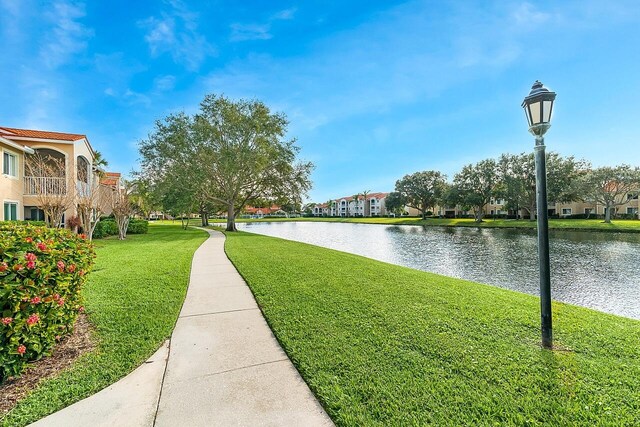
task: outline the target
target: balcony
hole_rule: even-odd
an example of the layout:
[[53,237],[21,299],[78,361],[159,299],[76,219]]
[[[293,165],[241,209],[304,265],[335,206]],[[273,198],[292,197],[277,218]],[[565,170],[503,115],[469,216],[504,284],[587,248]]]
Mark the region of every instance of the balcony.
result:
[[66,194],[67,190],[67,179],[64,177],[47,177],[25,176],[24,179],[24,196],[39,195],[59,195]]

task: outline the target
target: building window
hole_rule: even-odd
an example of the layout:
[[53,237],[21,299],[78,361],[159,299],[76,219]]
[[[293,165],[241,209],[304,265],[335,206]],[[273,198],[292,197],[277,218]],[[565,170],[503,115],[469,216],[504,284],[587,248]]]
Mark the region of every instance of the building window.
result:
[[17,214],[17,203],[15,202],[4,202],[4,219],[5,221],[12,220],[16,220],[18,219]]
[[638,210],[638,208],[632,207],[627,207],[627,214],[634,215],[636,215]]
[[570,208],[563,208],[562,211],[562,215],[571,215],[572,213],[572,209]]
[[3,154],[3,174],[8,176],[17,177],[17,169],[18,171],[17,164],[18,166],[17,159],[17,155],[4,151]]
[[584,214],[593,214],[594,212],[594,208],[585,208],[584,210]]

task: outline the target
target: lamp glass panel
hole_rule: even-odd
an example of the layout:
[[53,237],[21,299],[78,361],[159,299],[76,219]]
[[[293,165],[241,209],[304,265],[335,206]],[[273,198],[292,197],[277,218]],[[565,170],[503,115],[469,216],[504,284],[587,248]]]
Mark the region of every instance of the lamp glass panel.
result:
[[552,107],[553,102],[551,101],[544,101],[543,104],[543,122],[545,123],[549,123],[551,119]]
[[524,108],[525,115],[529,126],[531,126],[530,111],[529,113],[528,105],[525,105]]
[[531,113],[531,125],[536,125],[540,123],[541,121],[541,101],[532,102],[529,106]]

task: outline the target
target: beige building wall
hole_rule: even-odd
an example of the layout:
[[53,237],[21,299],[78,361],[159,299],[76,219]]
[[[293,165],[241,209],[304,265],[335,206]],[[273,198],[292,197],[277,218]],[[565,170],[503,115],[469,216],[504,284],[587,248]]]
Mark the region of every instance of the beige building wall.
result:
[[[23,194],[24,158],[24,151],[12,145],[0,141],[0,202],[2,202],[0,213],[0,220],[8,220],[4,216],[4,203],[14,203],[17,205],[16,210],[18,221],[23,219],[23,212],[24,205]],[[4,161],[5,157],[4,152],[16,157],[17,164],[16,171],[16,177],[9,174],[4,174]]]

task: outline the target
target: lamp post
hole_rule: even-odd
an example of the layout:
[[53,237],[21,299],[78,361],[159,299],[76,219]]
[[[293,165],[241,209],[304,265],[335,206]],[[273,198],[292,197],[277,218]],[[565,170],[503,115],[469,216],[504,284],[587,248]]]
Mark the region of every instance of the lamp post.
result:
[[536,195],[537,214],[538,252],[539,258],[540,284],[541,322],[542,344],[544,348],[552,348],[552,321],[550,273],[548,225],[546,170],[546,161],[544,139],[544,135],[549,128],[556,94],[545,88],[541,82],[535,81],[529,94],[524,100],[522,106],[525,111],[529,126],[529,132],[535,136]]

